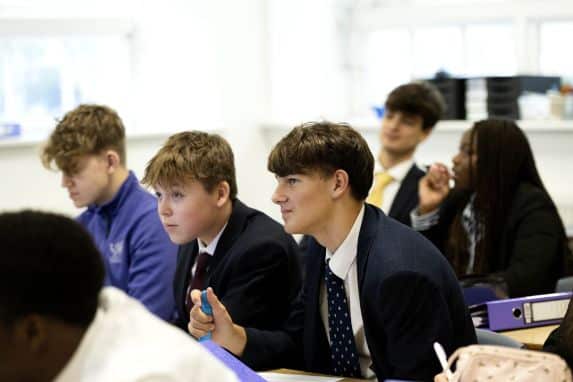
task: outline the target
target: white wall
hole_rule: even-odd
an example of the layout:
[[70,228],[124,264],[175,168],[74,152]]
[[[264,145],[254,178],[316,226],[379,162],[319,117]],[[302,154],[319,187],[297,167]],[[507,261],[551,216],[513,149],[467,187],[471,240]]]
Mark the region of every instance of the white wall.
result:
[[[267,48],[267,2],[263,0],[236,1],[230,0],[205,1],[170,0],[166,2],[142,1],[134,17],[134,97],[132,118],[126,118],[128,165],[141,177],[146,163],[170,134],[183,130],[207,130],[219,132],[229,140],[234,150],[239,187],[239,198],[268,212],[273,210],[268,191],[275,179],[265,171],[267,150],[257,124],[268,118],[270,85],[268,79]],[[38,158],[39,145],[26,144],[10,146],[0,144],[0,174],[2,180],[0,210],[26,208],[44,208],[71,214],[78,213],[59,186],[59,176],[43,169]],[[154,133],[146,137],[137,137],[137,133]]]
[[[332,94],[327,102],[322,102],[318,87],[331,94],[344,88],[335,73],[340,67],[335,47],[330,43],[321,47],[317,36],[304,43],[304,50],[309,55],[298,57],[303,64],[306,59],[316,60],[313,64],[297,66],[297,71],[290,71],[284,66],[273,66],[283,53],[290,63],[297,53],[296,44],[287,34],[270,34],[269,20],[289,15],[282,0],[220,0],[207,2],[195,0],[170,0],[162,5],[155,1],[143,1],[136,15],[134,80],[135,90],[134,107],[136,117],[126,123],[130,133],[151,130],[164,132],[151,136],[128,139],[128,164],[140,177],[147,162],[171,133],[182,130],[196,129],[218,131],[229,140],[235,153],[240,199],[278,219],[278,209],[269,201],[276,181],[266,170],[266,160],[272,146],[287,132],[288,128],[269,129],[262,126],[272,118],[274,107],[270,103],[271,94],[281,93],[282,102],[289,102],[284,96],[297,88],[283,81],[273,85],[269,78],[272,67],[287,75],[315,78],[310,84],[299,83],[301,99],[319,109],[315,115],[324,114],[326,118],[340,119],[332,107],[343,103],[345,96]],[[59,175],[43,169],[38,158],[39,147],[33,145],[7,146],[0,145],[0,210],[27,208],[43,208],[75,215],[77,211],[59,185]],[[573,167],[573,128],[548,132],[528,132],[542,177],[558,205],[567,224],[573,226]],[[419,148],[418,159],[422,164],[436,160],[448,162],[456,151],[462,129],[438,131]],[[311,110],[294,106],[291,122],[314,117]],[[377,128],[362,129],[374,152],[378,151]],[[316,4],[326,9],[331,5],[331,0],[322,0],[313,4],[312,12],[315,18],[322,14]],[[312,33],[313,20],[300,16],[305,33]],[[323,40],[333,38],[332,27],[321,35]],[[296,20],[290,24],[282,19],[283,28],[297,28]],[[292,7],[304,7],[303,3],[298,0]],[[326,69],[320,75],[321,67],[321,56]],[[324,12],[323,17],[332,17],[332,13]],[[326,25],[323,18],[317,25]],[[122,11],[128,15],[131,8]]]

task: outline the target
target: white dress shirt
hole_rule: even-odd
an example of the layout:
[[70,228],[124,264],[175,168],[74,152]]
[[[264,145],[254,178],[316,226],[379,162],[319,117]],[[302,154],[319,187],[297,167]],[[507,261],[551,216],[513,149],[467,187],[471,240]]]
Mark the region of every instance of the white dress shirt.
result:
[[[352,227],[347,236],[340,246],[332,253],[326,248],[326,261],[330,260],[329,263],[330,268],[335,275],[344,281],[344,285],[350,312],[352,328],[358,352],[361,372],[363,377],[370,379],[375,377],[374,373],[370,368],[372,362],[364,331],[363,319],[361,313],[356,259],[357,255],[359,233],[363,220],[365,209],[363,205]],[[327,337],[330,343],[328,319],[328,310],[327,295],[324,280],[321,281],[320,310],[321,318],[325,328]]]
[[95,317],[70,360],[54,381],[59,382],[153,382],[223,381],[234,382],[239,381],[234,373],[207,350],[185,333],[154,316],[139,302],[133,299],[118,289],[106,286],[100,294],[98,310]]
[[392,181],[385,187],[383,193],[381,210],[388,215],[390,211],[393,202],[400,188],[403,181],[407,174],[410,170],[415,164],[413,158],[405,161],[398,164],[387,170],[382,167],[381,165],[377,165],[376,168],[375,173],[387,171],[392,177]]

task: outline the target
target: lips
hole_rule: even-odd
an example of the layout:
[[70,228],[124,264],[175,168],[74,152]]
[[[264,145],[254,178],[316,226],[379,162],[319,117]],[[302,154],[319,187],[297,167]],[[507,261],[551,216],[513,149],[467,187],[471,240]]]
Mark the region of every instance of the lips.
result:
[[400,136],[396,134],[392,134],[386,133],[385,136],[387,139],[392,140],[396,140],[400,138]]

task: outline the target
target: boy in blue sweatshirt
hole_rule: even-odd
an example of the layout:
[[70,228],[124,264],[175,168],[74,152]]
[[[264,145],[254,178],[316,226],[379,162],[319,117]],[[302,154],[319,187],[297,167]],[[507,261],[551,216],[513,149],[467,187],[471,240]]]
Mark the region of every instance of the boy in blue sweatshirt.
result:
[[66,114],[53,131],[42,153],[42,162],[46,168],[52,168],[53,163],[62,173],[62,187],[66,188],[75,206],[79,208],[88,207],[77,219],[91,234],[102,255],[106,270],[106,284],[116,287],[142,302],[151,312],[164,319],[170,319],[174,311],[173,295],[171,289],[176,261],[176,246],[172,244],[163,228],[156,212],[157,204],[156,198],[140,186],[136,176],[126,168],[125,139],[125,130],[119,115],[111,108],[101,105],[81,105]]

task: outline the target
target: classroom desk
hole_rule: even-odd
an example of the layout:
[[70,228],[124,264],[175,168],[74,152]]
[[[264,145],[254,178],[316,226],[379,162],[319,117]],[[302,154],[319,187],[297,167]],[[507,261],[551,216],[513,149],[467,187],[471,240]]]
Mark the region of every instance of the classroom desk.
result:
[[[326,375],[295,370],[287,369],[279,369],[275,370],[272,370],[273,373],[285,374],[290,375],[297,375],[318,376],[322,376],[324,377]],[[344,382],[359,382],[368,381],[365,379],[346,378],[340,377],[331,377],[334,378],[340,378],[337,380]]]
[[502,334],[510,337],[514,339],[523,343],[528,349],[537,350],[541,349],[545,341],[553,330],[559,326],[557,325],[550,325],[548,326],[544,326],[532,328],[523,329],[507,331],[499,332]]

